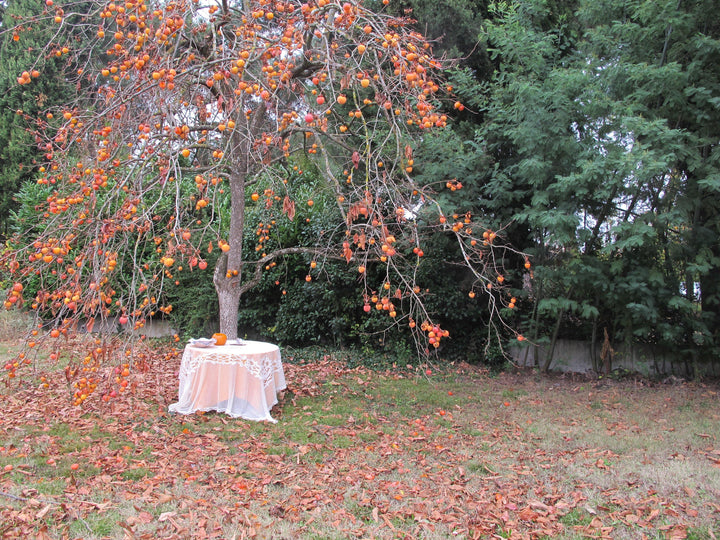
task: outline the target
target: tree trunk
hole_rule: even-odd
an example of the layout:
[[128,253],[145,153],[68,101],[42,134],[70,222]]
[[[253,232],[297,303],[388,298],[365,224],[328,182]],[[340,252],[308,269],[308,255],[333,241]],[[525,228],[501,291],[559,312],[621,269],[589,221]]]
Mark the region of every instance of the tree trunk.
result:
[[218,297],[219,311],[219,331],[224,334],[230,339],[236,339],[238,334],[237,327],[239,304],[241,293],[239,281],[239,275],[228,277],[228,256],[224,253],[218,260],[215,270],[213,280]]
[[244,217],[245,177],[241,174],[232,174],[230,178],[231,200],[231,212],[229,236],[228,240],[229,248],[227,252],[220,257],[216,266],[213,281],[218,295],[220,332],[224,334],[230,339],[237,339],[237,322],[241,292],[243,241]]
[[237,326],[243,271],[243,240],[245,209],[245,183],[251,175],[253,164],[250,143],[240,137],[239,132],[254,133],[258,131],[265,117],[265,105],[260,105],[248,119],[245,115],[237,121],[249,123],[248,129],[235,131],[231,142],[232,160],[234,166],[229,175],[231,200],[230,221],[228,242],[229,248],[218,261],[214,276],[214,284],[218,295],[220,332],[224,334],[230,339],[236,339],[238,334]]
[[240,295],[238,286],[229,290],[218,290],[219,310],[219,320],[220,332],[226,335],[230,339],[236,339],[238,336],[238,318]]
[[611,345],[607,328],[604,328],[604,341],[601,353],[601,357],[603,365],[603,371],[605,375],[609,375],[611,373],[614,354],[614,350]]
[[593,321],[591,340],[591,344],[590,353],[593,370],[597,373],[599,372],[599,366],[597,350],[596,351],[597,343],[597,336],[598,320],[596,316]]
[[[531,324],[533,324],[532,333],[533,367],[538,367],[538,347],[537,342],[539,334],[539,318],[540,316],[538,306],[542,297],[543,288],[541,282],[538,287],[537,295],[536,295],[533,307],[533,312],[531,316]],[[530,347],[527,347],[525,353],[524,365],[527,365],[527,359]]]
[[562,319],[564,315],[566,310],[562,308],[559,313],[553,333],[551,342],[548,349],[544,363],[542,367],[542,373],[548,373],[551,365],[558,336],[561,325]]

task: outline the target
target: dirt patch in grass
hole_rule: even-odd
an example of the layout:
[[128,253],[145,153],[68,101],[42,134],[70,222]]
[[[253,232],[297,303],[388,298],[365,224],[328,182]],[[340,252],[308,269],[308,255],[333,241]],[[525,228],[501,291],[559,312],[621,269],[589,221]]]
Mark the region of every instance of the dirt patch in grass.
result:
[[[665,387],[637,381],[596,381],[509,373],[492,378],[471,366],[453,367],[428,377],[422,372],[376,372],[321,360],[305,365],[285,364],[289,389],[273,412],[278,424],[254,423],[215,414],[169,415],[166,407],[176,399],[179,358],[166,345],[130,375],[129,392],[107,404],[91,399],[81,408],[70,405],[71,391],[60,372],[37,373],[37,378],[19,377],[0,389],[0,535],[4,538],[37,537],[66,538],[485,538],[715,538],[720,517],[720,397],[717,386],[690,382]],[[49,381],[50,389],[40,389],[39,376]]]

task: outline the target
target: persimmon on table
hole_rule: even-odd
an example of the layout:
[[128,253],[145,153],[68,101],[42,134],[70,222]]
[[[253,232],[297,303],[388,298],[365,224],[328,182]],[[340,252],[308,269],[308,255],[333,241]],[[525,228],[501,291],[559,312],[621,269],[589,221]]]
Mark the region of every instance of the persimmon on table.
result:
[[190,344],[185,347],[179,374],[179,392],[178,402],[170,405],[169,411],[182,414],[191,414],[197,411],[216,411],[251,420],[276,422],[269,412],[278,401],[278,393],[286,388],[286,384],[279,348],[274,344],[252,341],[243,341],[238,343],[230,342],[222,346],[215,345],[206,347]]

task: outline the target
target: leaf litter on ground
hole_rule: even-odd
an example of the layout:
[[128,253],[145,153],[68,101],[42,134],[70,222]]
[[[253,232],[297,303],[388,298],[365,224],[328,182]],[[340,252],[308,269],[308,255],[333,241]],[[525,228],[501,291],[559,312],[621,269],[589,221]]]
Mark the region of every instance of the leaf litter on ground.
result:
[[33,379],[15,380],[0,392],[0,535],[4,538],[492,538],[598,538],[685,537],[713,538],[720,518],[720,424],[717,386],[691,383],[668,387],[637,381],[599,381],[517,374],[492,377],[479,368],[454,363],[428,377],[422,369],[375,371],[360,367],[352,369],[328,356],[309,363],[285,363],[288,388],[273,411],[278,424],[248,422],[213,413],[178,416],[166,412],[176,397],[180,355],[166,344],[150,350],[134,367],[128,391],[109,403],[91,399],[82,407],[73,406],[63,371],[43,372],[51,388],[44,389]]

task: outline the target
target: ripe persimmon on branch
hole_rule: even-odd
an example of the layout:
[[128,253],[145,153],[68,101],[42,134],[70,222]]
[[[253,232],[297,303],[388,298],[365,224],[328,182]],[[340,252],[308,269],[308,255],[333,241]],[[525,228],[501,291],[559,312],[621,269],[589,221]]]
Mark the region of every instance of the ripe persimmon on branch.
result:
[[[451,99],[451,90],[441,83],[443,64],[432,55],[430,43],[410,27],[412,21],[369,9],[360,2],[246,0],[242,2],[183,0],[96,2],[46,2],[41,14],[5,32],[20,36],[33,25],[56,25],[54,36],[38,54],[38,61],[17,77],[30,93],[35,79],[41,76],[44,57],[66,58],[66,75],[78,87],[78,98],[37,121],[37,141],[47,161],[38,167],[38,183],[47,189],[47,198],[38,209],[38,223],[13,240],[4,261],[16,282],[5,304],[11,308],[25,301],[51,327],[67,333],[78,320],[100,320],[117,317],[128,330],[139,330],[150,317],[173,308],[163,304],[163,289],[174,282],[176,273],[205,269],[204,253],[214,246],[224,252],[213,275],[220,308],[220,331],[236,338],[239,299],[268,262],[293,251],[289,245],[267,253],[261,236],[258,252],[245,249],[246,208],[263,204],[265,213],[293,220],[298,199],[287,176],[298,153],[314,161],[337,205],[338,226],[318,240],[313,252],[347,260],[350,279],[362,279],[366,293],[358,304],[386,311],[391,324],[407,324],[417,334],[421,351],[435,348],[448,333],[433,322],[422,301],[428,285],[416,283],[416,272],[427,235],[440,231],[456,237],[462,248],[463,263],[472,270],[478,290],[487,293],[493,312],[510,301],[499,278],[505,246],[470,215],[446,216],[431,187],[420,187],[413,179],[413,147],[422,135],[447,125],[441,102]],[[384,281],[369,283],[365,269],[371,264],[384,265]],[[460,189],[457,180],[439,179],[442,189]],[[267,187],[262,195],[251,191],[260,178]],[[26,297],[27,284],[32,284],[32,297]],[[22,361],[7,368],[12,374]]]

